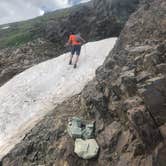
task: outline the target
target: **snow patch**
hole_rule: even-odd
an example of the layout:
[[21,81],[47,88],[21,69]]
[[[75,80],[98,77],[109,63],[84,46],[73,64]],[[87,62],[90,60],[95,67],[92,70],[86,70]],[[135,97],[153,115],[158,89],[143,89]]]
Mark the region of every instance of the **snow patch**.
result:
[[11,26],[7,26],[0,28],[3,30],[11,28],[9,27]]
[[95,75],[95,70],[101,65],[102,65],[106,57],[116,42],[116,38],[111,38],[99,41],[87,43],[87,44],[82,46],[82,49],[79,62],[77,69],[73,69],[73,65],[68,65],[69,57],[70,53],[67,53],[60,56],[51,60],[46,61],[27,70],[16,76],[0,88],[0,151],[0,158],[3,156],[20,141],[23,137],[43,116],[54,108],[57,104],[62,102],[68,98],[76,94],[80,93],[88,81],[92,80]]

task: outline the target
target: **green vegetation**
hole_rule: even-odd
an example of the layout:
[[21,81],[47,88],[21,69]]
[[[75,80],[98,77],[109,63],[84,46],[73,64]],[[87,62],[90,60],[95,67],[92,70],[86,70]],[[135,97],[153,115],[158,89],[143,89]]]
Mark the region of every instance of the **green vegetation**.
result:
[[[0,25],[0,49],[2,49],[8,47],[17,47],[30,41],[32,41],[40,37],[45,39],[46,35],[45,33],[47,28],[46,28],[50,21],[56,22],[60,22],[70,15],[70,14],[75,12],[80,11],[81,8],[87,4],[80,4],[69,8],[68,8],[57,10],[53,12],[47,13],[45,15],[26,21],[17,22],[4,25]],[[1,29],[4,27],[8,27],[9,25],[9,28],[7,29]]]
[[17,33],[15,34],[14,34],[5,38],[5,39],[0,40],[0,48],[10,47],[15,46],[19,46],[19,45],[27,42],[31,40],[32,39],[32,35],[29,33]]
[[[8,47],[17,47],[28,42],[33,40],[39,37],[44,37],[45,28],[48,22],[48,21],[53,20],[57,21],[64,18],[65,17],[69,14],[70,9],[71,8],[67,9],[58,10],[54,12],[48,13],[43,16],[38,17],[27,21],[25,21],[14,23],[4,25],[0,25],[0,49],[2,49]],[[8,29],[1,29],[6,26],[10,26],[9,27]]]
[[[28,22],[24,22],[9,24],[10,27],[8,29],[0,29],[0,49],[8,47],[13,47],[18,46],[25,43],[30,41],[34,39],[33,34],[33,30],[34,32],[35,28],[32,23],[27,21]],[[0,27],[0,28],[4,27],[2,26]]]

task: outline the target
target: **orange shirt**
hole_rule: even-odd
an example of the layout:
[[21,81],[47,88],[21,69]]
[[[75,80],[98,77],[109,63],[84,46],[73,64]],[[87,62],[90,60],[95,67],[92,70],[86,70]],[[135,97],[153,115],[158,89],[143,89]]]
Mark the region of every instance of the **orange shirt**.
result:
[[69,43],[71,43],[73,45],[80,45],[81,43],[76,40],[76,35],[70,35],[69,39]]

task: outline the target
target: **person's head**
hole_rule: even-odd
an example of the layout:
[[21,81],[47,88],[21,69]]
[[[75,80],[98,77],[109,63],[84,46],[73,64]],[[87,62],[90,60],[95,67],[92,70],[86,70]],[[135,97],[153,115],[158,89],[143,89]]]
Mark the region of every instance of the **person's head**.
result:
[[75,34],[74,31],[69,31],[71,32],[68,34],[73,35]]

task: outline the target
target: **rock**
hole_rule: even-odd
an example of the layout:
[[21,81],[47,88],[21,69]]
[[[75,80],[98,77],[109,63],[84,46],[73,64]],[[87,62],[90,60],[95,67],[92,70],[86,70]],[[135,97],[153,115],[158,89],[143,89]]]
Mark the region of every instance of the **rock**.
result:
[[129,146],[131,141],[133,138],[133,136],[129,130],[122,132],[117,143],[116,150],[116,152],[120,153],[121,152],[125,151],[128,147]]
[[[117,164],[117,166],[128,166],[130,162],[132,157],[131,153],[126,153],[128,154],[122,154],[124,155],[120,156],[120,158]],[[134,166],[134,165],[133,164],[133,166]]]
[[81,129],[82,122],[79,118],[75,117],[74,117],[69,121],[67,129],[69,134],[72,138],[81,138],[82,136],[82,127]]
[[137,107],[142,104],[143,104],[143,99],[142,98],[138,96],[134,96],[134,97],[129,98],[124,101],[123,106],[123,110],[128,111],[130,109],[135,108],[133,107]]
[[83,139],[76,139],[75,143],[75,147],[74,152],[80,157],[84,159],[90,159],[96,157],[98,153],[99,149],[99,147],[96,141],[94,140],[96,139],[81,140]]
[[160,143],[156,148],[154,154],[153,152],[154,163],[153,161],[154,164],[152,165],[157,166],[165,166],[166,160],[165,155],[166,157],[166,147],[165,143]]
[[9,67],[3,70],[2,71],[0,74],[0,87],[2,85],[17,74],[21,72],[23,70],[21,69],[17,66],[18,67]]
[[84,139],[89,139],[94,137],[94,123],[90,124],[87,124],[85,128],[84,130],[83,128],[82,134]]
[[139,73],[137,77],[136,76],[137,82],[139,82],[144,81],[149,78],[151,74],[145,71],[141,71],[143,72]]
[[[103,64],[96,72],[96,76],[84,89],[81,95],[81,101],[74,110],[78,110],[72,113],[70,108],[60,105],[60,111],[59,116],[52,116],[47,119],[42,128],[35,126],[37,133],[31,132],[26,136],[22,142],[23,147],[18,146],[14,148],[26,149],[17,154],[12,152],[2,159],[2,166],[6,160],[6,166],[11,165],[26,165],[31,166],[48,163],[46,165],[65,166],[128,166],[165,166],[166,148],[162,138],[165,137],[165,87],[166,84],[164,80],[165,70],[163,70],[164,64],[166,60],[165,56],[166,46],[165,42],[166,26],[165,16],[166,10],[166,4],[165,0],[141,0],[140,8],[134,13],[130,17],[120,35],[114,48],[108,56]],[[73,153],[74,149],[73,140],[65,134],[64,129],[55,137],[55,126],[57,129],[57,121],[50,122],[50,119],[62,119],[64,123],[67,121],[62,118],[70,116],[81,116],[91,120],[96,121],[95,127],[97,137],[97,141],[100,147],[100,152],[98,158],[91,160],[83,160]],[[111,32],[109,24],[111,25],[112,19],[119,20],[116,16],[110,19],[110,16],[114,13],[125,15],[121,8],[125,2],[127,6],[136,2],[135,0],[130,4],[128,0],[120,1],[122,0],[92,0],[95,1],[97,17],[101,17],[95,25],[96,18],[91,18],[93,26],[100,25],[94,28],[92,34],[88,34],[89,28],[84,31],[89,37],[94,36],[99,38],[105,36],[109,36]],[[32,139],[34,143],[33,152],[37,152],[35,160],[31,161],[33,154],[27,157],[25,152],[28,147],[26,146]],[[57,23],[53,24],[47,23],[52,27],[53,35],[53,39],[57,38],[56,34],[57,32],[62,36],[67,32],[63,22],[63,28],[56,32],[56,28]],[[44,141],[48,142],[47,149],[38,147]],[[78,14],[73,14],[68,18],[73,18],[78,16],[78,20],[83,15],[78,12]],[[64,140],[60,144],[60,140],[67,139],[64,147]],[[146,76],[146,71],[151,76]],[[123,21],[121,16],[119,22]],[[122,121],[123,113],[125,118]],[[111,10],[114,5],[115,10]],[[48,134],[45,129],[49,130]],[[108,28],[110,30],[105,32]],[[40,122],[43,124],[43,120]]]
[[[93,119],[95,119],[95,125],[96,133],[100,132],[103,129],[104,125],[103,117],[107,118],[111,117],[106,113],[108,113],[108,109],[107,102],[106,98],[102,92],[100,92],[100,88],[101,87],[96,87],[96,82],[94,81],[90,81],[88,85],[86,86],[85,87],[82,94],[81,95],[81,101],[82,109],[86,115],[87,116]],[[99,90],[97,89],[99,88]]]
[[137,56],[134,60],[134,64],[136,67],[135,71],[136,73],[136,74],[143,71],[144,69],[143,65],[144,55],[141,55]]
[[134,70],[130,70],[128,71],[127,71],[123,73],[122,72],[121,78],[122,82],[121,83],[121,88],[122,92],[126,94],[126,96],[134,96],[136,92],[137,88],[136,87],[136,80]]
[[157,124],[159,126],[165,123],[166,121],[166,107],[165,103],[166,99],[166,78],[162,75],[157,77],[156,77],[152,79],[147,80],[144,86],[145,86],[145,89],[142,95],[144,97],[144,101],[146,105],[151,113]]
[[28,59],[27,61],[26,59],[22,62],[26,65],[28,65],[30,63]]
[[143,52],[152,50],[152,47],[149,45],[142,45],[144,46],[140,46],[130,47],[128,50],[132,56],[133,55],[136,54],[137,55],[143,53]]
[[148,69],[146,70],[151,71],[154,67],[156,65],[160,62],[159,59],[159,58],[156,52],[152,52],[152,53],[145,55],[144,59],[144,63],[143,61],[145,69]]
[[[146,149],[148,147],[145,147],[145,145],[142,141],[141,139],[135,139],[135,140],[131,142],[133,143],[130,143],[127,149],[127,152],[131,152],[134,158],[135,157],[145,154],[143,153],[146,153]],[[134,138],[134,134],[133,137]]]
[[166,139],[166,122],[165,124],[159,127],[160,131],[161,134],[165,141]]
[[74,117],[70,119],[68,125],[67,130],[69,134],[72,138],[80,138],[89,139],[94,137],[94,130],[95,128],[94,123],[88,124],[84,124],[81,120],[81,119],[77,117]]
[[132,125],[135,130],[137,135],[147,147],[147,148],[151,148],[155,147],[162,139],[159,130],[158,130],[156,125],[151,116],[151,115],[146,109],[144,105],[141,105],[134,108],[128,110],[128,117]]
[[[95,9],[96,11],[97,16],[100,17],[107,17],[105,18],[112,16],[112,15],[123,16],[125,15],[125,18],[123,19],[127,18],[128,15],[134,11],[136,6],[139,2],[138,0],[130,1],[132,0],[126,0],[122,2],[123,1],[117,0],[110,0],[112,1],[108,0],[104,1],[97,0],[93,0]],[[131,10],[128,10],[129,9]]]
[[114,121],[114,122],[110,124],[110,125],[106,127],[104,131],[103,131],[97,136],[97,140],[101,148],[106,149],[106,148],[110,149],[110,152],[113,151],[118,141],[119,135],[120,137],[121,130],[121,126],[118,122]]
[[122,69],[123,72],[124,70],[124,72],[129,70],[129,67],[128,66],[124,66]]
[[165,74],[166,72],[166,63],[162,63],[160,64],[159,64],[156,66],[157,70],[158,75],[160,73]]

